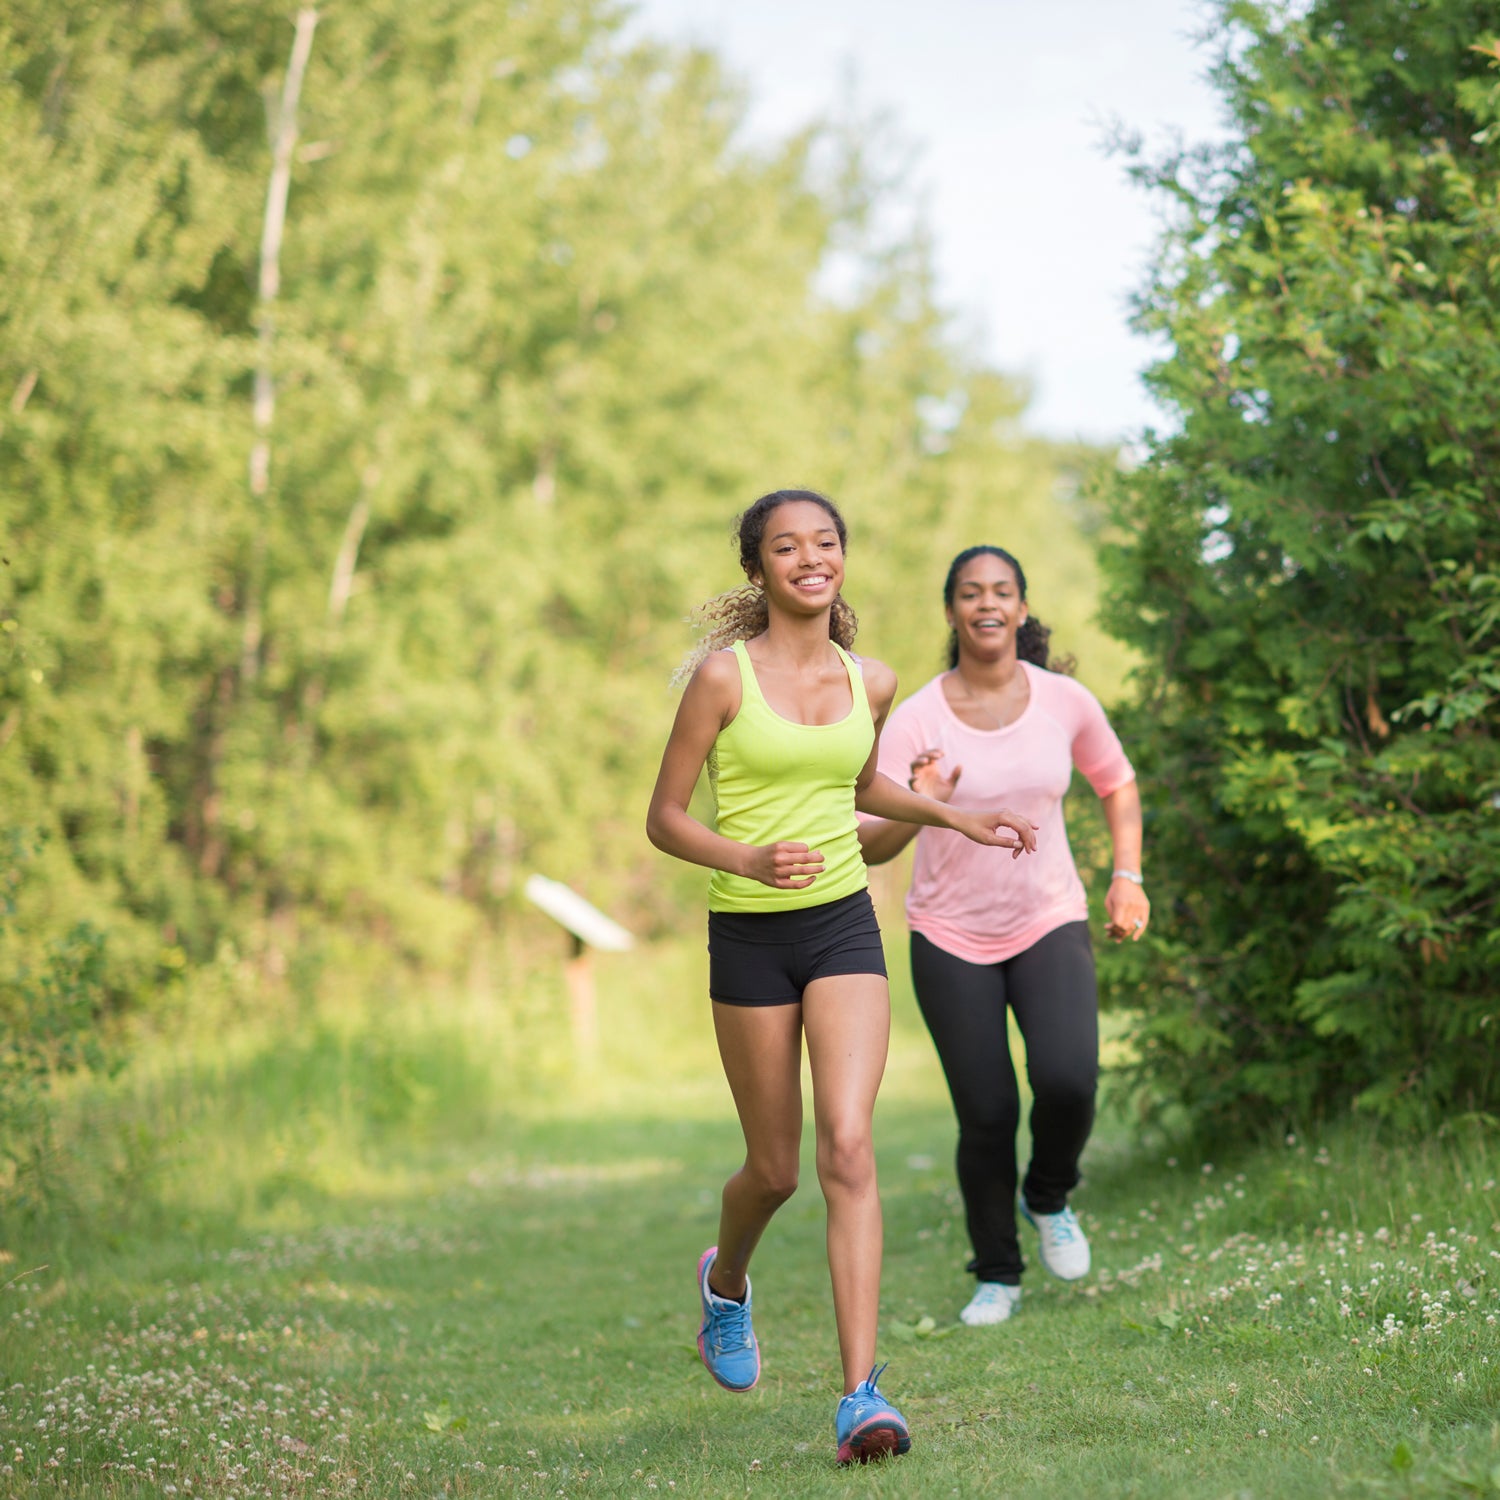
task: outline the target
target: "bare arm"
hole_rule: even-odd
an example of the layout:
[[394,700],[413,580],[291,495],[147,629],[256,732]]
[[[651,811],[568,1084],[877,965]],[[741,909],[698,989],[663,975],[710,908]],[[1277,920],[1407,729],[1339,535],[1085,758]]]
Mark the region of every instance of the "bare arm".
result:
[[[862,854],[867,865],[877,865],[887,862],[901,852],[920,830],[917,824],[887,820],[875,821],[861,821],[859,832]],[[950,801],[963,768],[957,764],[946,774],[937,768],[943,753],[940,749],[930,748],[921,751],[911,764],[911,776],[907,786],[920,795],[944,802]]]
[[871,866],[885,863],[896,857],[915,837],[919,831],[919,825],[903,822],[881,820],[877,821],[862,821],[859,826],[859,838],[862,855],[866,864]]
[[719,731],[734,718],[740,703],[739,669],[732,660],[715,654],[700,664],[685,692],[664,752],[645,827],[650,841],[662,851],[689,862],[757,880],[778,888],[799,889],[810,885],[823,868],[823,855],[804,844],[785,842],[755,848],[719,834],[689,814],[688,803]]
[[[1137,782],[1133,779],[1102,798],[1102,806],[1112,842],[1114,869],[1140,873],[1143,835],[1141,802]],[[1139,940],[1150,920],[1150,904],[1141,885],[1122,877],[1111,879],[1105,902],[1108,921],[1107,934],[1117,942],[1125,938]]]

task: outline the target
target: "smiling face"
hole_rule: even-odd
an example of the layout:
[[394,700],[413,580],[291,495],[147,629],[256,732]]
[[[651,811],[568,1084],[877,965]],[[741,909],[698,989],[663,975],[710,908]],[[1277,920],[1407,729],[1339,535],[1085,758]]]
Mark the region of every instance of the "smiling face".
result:
[[968,655],[989,663],[1016,653],[1016,635],[1029,614],[1016,571],[1007,560],[986,551],[970,559],[956,574],[951,602],[946,609],[947,619],[956,636],[960,657]]
[[759,568],[750,572],[751,581],[764,589],[770,605],[799,614],[830,608],[844,581],[844,551],[834,519],[824,507],[811,501],[787,501],[776,506],[767,517],[759,549]]

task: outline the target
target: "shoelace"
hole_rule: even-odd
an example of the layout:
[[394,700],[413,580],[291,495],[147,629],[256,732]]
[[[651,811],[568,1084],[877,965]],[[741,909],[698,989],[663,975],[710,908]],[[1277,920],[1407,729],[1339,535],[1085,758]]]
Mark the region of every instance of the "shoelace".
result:
[[714,1306],[714,1327],[717,1346],[721,1349],[750,1346],[751,1341],[748,1316],[748,1303],[738,1303],[725,1299],[716,1299]]
[[863,1398],[871,1398],[883,1402],[885,1398],[879,1391],[876,1383],[887,1367],[887,1362],[873,1367],[869,1375],[851,1392],[841,1398],[841,1411],[844,1403],[855,1403],[856,1407]]
[[1055,1221],[1050,1227],[1051,1236],[1057,1244],[1070,1244],[1077,1236],[1078,1231],[1076,1219],[1070,1209],[1065,1209],[1053,1217]]

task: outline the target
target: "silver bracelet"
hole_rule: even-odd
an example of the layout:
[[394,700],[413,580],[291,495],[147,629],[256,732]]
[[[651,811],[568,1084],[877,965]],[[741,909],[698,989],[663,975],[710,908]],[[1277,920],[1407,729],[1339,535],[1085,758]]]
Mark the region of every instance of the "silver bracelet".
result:
[[1112,873],[1111,879],[1123,878],[1139,886],[1145,885],[1141,872],[1121,869],[1115,869]]

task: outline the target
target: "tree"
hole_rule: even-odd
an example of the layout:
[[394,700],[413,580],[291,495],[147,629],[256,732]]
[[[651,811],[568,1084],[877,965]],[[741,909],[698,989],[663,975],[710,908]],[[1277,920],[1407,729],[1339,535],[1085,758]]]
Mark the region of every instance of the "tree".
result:
[[1172,341],[1150,380],[1176,426],[1148,435],[1145,460],[1112,486],[1119,540],[1108,557],[1109,617],[1147,660],[1127,731],[1153,805],[1147,848],[1163,939],[1116,974],[1115,993],[1142,1005],[1139,1077],[1156,1103],[1181,1099],[1201,1121],[1253,1120],[1353,1105],[1399,1117],[1494,1107],[1500,1098],[1500,1021],[1493,978],[1500,955],[1500,747],[1495,736],[1500,679],[1500,92],[1494,8],[1477,0],[1319,0],[1303,6],[1238,0],[1220,6],[1228,40],[1216,76],[1238,137],[1226,149],[1180,154],[1139,173],[1175,205],[1176,218],[1138,312],[1140,326]]
[[[378,0],[311,11],[286,3],[14,0],[0,34],[0,120],[12,145],[0,166],[0,615],[0,793],[41,845],[1,941],[41,959],[85,912],[100,930],[99,990],[113,1005],[150,1004],[171,977],[217,965],[354,976],[453,971],[518,921],[520,879],[532,868],[578,883],[645,932],[668,930],[696,900],[698,872],[663,869],[640,829],[692,605],[736,580],[729,517],[766,487],[813,482],[845,502],[854,526],[868,642],[913,678],[937,658],[936,593],[949,554],[979,537],[1015,542],[1051,585],[1046,615],[1082,628],[1089,562],[1075,514],[1053,489],[1083,456],[1019,436],[1020,392],[953,346],[934,298],[922,234],[874,237],[894,187],[875,175],[867,132],[815,130],[766,146],[743,140],[744,99],[710,55],[628,40],[607,0]],[[273,307],[261,239],[272,171],[285,211]],[[255,390],[276,393],[270,431],[254,417]],[[834,255],[849,274],[837,299],[822,291]],[[275,128],[295,95],[296,143]]]

